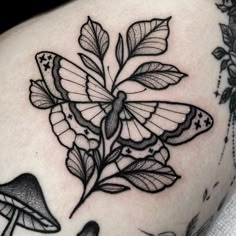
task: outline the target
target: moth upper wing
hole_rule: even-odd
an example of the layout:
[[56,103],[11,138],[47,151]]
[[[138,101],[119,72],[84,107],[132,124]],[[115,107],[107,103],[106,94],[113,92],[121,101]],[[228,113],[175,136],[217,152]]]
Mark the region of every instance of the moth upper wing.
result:
[[58,98],[64,101],[83,102],[112,102],[113,97],[105,87],[104,89],[104,84],[91,76],[84,70],[70,61],[66,59],[61,56],[51,52],[41,52],[36,55],[36,59],[39,69],[48,89],[53,96]]
[[125,108],[131,117],[141,124],[150,132],[158,137],[164,142],[168,144],[174,145],[178,145],[183,143],[189,141],[201,133],[205,132],[211,128],[213,124],[213,120],[211,116],[206,112],[199,108],[191,105],[178,103],[164,102],[157,102],[126,102]]

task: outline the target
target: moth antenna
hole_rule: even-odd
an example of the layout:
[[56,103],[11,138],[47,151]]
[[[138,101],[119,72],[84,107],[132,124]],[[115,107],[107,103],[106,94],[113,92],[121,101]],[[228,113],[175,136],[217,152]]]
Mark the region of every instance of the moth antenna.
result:
[[111,76],[110,71],[110,69],[108,65],[107,68],[110,80],[112,81],[113,84],[114,82],[114,81]]
[[135,94],[143,92],[147,90],[147,88],[143,88],[145,89],[139,91],[128,93],[125,94]]

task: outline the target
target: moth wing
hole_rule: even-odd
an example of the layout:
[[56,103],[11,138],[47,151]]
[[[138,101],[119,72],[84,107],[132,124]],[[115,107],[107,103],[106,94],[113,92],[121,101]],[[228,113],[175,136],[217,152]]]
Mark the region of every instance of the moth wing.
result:
[[36,60],[42,77],[46,84],[48,89],[53,96],[65,101],[80,102],[92,102],[90,101],[99,102],[111,102],[113,97],[100,81],[94,78],[90,75],[84,70],[70,61],[59,55],[52,52],[45,52],[47,51],[36,54]]
[[126,110],[129,112],[130,116],[134,118],[148,130],[159,138],[165,143],[173,145],[178,145],[189,141],[195,137],[207,131],[212,127],[213,123],[213,119],[208,113],[201,109],[197,107],[187,104],[176,103],[166,102],[127,102],[126,106]]
[[72,148],[74,143],[75,143],[80,147],[87,150],[95,148],[97,143],[99,140],[99,136],[87,127],[82,125],[81,124],[77,122],[77,118],[72,112],[70,107],[70,103],[63,103],[65,104],[60,104],[52,108],[49,117],[49,119],[52,129],[58,140],[62,145],[68,148]]
[[56,105],[58,101],[57,100],[57,99],[51,96],[49,91],[48,90],[44,81],[42,80],[38,80],[36,81],[31,81],[30,90],[30,96],[29,96],[31,104],[35,107],[39,108],[40,109],[47,109]]

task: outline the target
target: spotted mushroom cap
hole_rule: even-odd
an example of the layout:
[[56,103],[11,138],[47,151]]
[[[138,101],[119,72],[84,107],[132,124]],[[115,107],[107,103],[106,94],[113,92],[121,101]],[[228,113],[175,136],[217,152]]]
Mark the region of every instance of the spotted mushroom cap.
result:
[[12,217],[16,208],[19,210],[19,215],[16,224],[24,228],[39,232],[48,233],[54,233],[60,231],[60,225],[50,212],[48,208],[40,186],[35,176],[28,174],[22,174],[10,182],[2,185],[0,185],[0,214],[9,219]]

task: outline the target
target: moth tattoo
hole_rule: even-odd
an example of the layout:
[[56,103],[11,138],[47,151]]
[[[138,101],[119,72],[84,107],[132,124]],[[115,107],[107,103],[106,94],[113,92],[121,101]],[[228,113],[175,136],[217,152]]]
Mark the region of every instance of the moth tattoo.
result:
[[[220,27],[224,44],[224,47],[217,47],[212,53],[215,58],[220,61],[220,74],[217,83],[217,89],[214,93],[217,99],[219,96],[219,104],[228,104],[229,108],[229,116],[227,128],[226,135],[224,139],[224,144],[223,148],[219,162],[219,166],[221,164],[227,145],[229,142],[229,138],[230,134],[232,138],[232,154],[234,167],[236,168],[235,138],[236,108],[236,54],[236,14],[235,16],[236,8],[236,0],[221,0],[221,3],[215,5],[223,12],[229,16],[228,24],[220,24]],[[227,85],[222,87],[222,80],[226,81]]]
[[[40,109],[49,109],[49,120],[53,131],[61,145],[68,149],[66,164],[68,171],[79,179],[83,185],[83,192],[78,203],[71,213],[70,218],[92,193],[99,191],[112,194],[128,191],[133,186],[142,191],[149,193],[157,193],[173,185],[180,176],[167,164],[170,157],[169,147],[183,144],[188,142],[197,136],[209,130],[213,125],[213,119],[205,110],[190,104],[186,104],[170,101],[163,101],[152,99],[142,99],[143,95],[148,94],[149,90],[154,90],[158,93],[181,82],[187,75],[174,66],[157,61],[148,61],[148,57],[161,55],[168,50],[169,24],[171,18],[163,19],[155,19],[136,22],[129,27],[125,37],[119,34],[115,50],[115,54],[117,62],[117,70],[106,65],[104,60],[110,44],[109,33],[98,23],[90,19],[80,28],[79,45],[85,52],[78,54],[83,64],[82,67],[58,54],[48,51],[39,52],[35,57],[42,79],[30,82],[30,100],[33,106]],[[143,62],[130,74],[125,73],[124,69],[136,57],[141,57],[147,61]],[[114,166],[112,174],[104,176],[105,170]],[[114,69],[116,73],[113,77]]]

